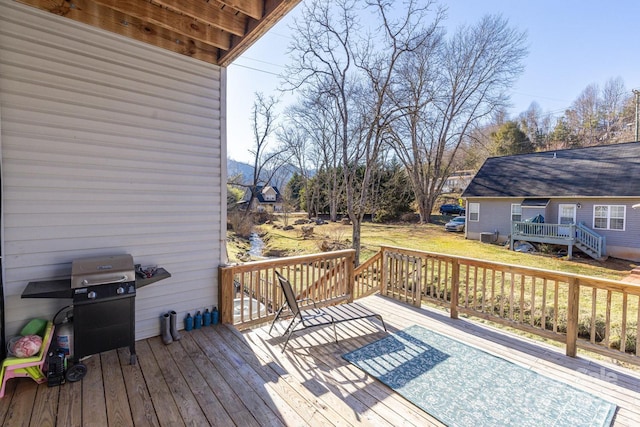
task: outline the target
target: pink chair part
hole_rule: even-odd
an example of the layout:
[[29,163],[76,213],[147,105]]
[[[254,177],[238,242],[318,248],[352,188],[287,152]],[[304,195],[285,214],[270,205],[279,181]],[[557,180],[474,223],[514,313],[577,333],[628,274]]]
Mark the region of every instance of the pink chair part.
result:
[[2,363],[2,367],[0,373],[1,386],[0,391],[0,399],[4,396],[7,381],[12,378],[25,377],[30,377],[38,383],[44,383],[47,379],[43,370],[43,366],[45,362],[49,347],[53,337],[54,325],[50,320],[47,325],[41,347],[37,355],[25,358],[11,357],[7,357]]

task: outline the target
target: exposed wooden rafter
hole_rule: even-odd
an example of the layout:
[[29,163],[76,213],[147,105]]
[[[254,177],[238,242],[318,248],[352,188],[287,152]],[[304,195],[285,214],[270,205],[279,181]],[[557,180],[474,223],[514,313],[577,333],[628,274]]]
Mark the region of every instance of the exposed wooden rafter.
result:
[[281,18],[298,4],[301,0],[41,0],[16,0],[24,3],[93,26],[204,61],[223,66],[227,66],[268,30]]

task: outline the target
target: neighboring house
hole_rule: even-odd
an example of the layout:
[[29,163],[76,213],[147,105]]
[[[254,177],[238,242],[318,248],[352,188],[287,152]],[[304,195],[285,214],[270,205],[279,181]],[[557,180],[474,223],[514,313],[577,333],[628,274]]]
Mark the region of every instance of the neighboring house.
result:
[[255,187],[247,189],[241,203],[247,204],[251,199],[251,192],[253,189],[254,196],[249,209],[256,212],[283,212],[283,199],[277,187],[273,186],[255,186]]
[[69,277],[72,259],[130,253],[137,264],[157,264],[173,276],[138,290],[136,298],[136,339],[159,335],[161,315],[175,309],[179,317],[218,305],[218,267],[226,262],[226,144],[228,129],[226,124],[227,66],[297,4],[295,0],[248,0],[229,2],[172,2],[171,7],[158,2],[53,2],[0,0],[0,127],[2,288],[1,337],[15,335],[33,317],[52,319],[56,311],[72,302],[65,298],[21,299],[28,282]]
[[[613,145],[598,146],[492,158],[487,159],[462,195],[466,202],[466,238],[483,240],[487,236],[500,242],[520,240],[568,245],[569,256],[574,246],[596,258],[611,256],[640,262],[640,209],[636,209],[640,201],[640,143],[633,142]],[[544,223],[539,223],[540,215],[544,218]]]
[[461,171],[457,171],[450,175],[445,181],[442,188],[441,193],[462,193],[471,181],[474,175],[474,171],[470,170],[463,170]]

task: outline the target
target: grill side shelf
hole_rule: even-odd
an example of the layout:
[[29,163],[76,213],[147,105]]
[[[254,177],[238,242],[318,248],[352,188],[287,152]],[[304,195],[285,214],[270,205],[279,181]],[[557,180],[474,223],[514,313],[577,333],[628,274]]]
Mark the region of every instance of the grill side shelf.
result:
[[171,274],[165,269],[159,267],[151,278],[141,278],[136,275],[136,289],[139,289],[145,286],[147,286],[161,280],[171,277]]
[[[21,295],[21,298],[73,298],[73,293],[71,287],[71,277],[61,279],[42,281],[37,281],[29,282]],[[150,278],[144,278],[136,277],[136,290],[164,279],[171,277],[171,274],[163,268],[158,268],[155,274]]]
[[67,298],[71,299],[73,295],[71,288],[71,279],[69,278],[53,280],[29,282],[22,294],[20,298]]

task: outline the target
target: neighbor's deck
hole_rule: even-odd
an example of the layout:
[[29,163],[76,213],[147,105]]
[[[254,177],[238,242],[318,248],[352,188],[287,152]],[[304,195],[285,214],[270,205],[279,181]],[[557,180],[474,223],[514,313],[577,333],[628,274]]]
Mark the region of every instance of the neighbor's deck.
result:
[[[368,320],[338,325],[339,343],[334,343],[329,329],[318,329],[295,335],[285,353],[281,352],[282,339],[269,337],[265,328],[239,333],[233,327],[218,326],[185,333],[181,341],[165,347],[158,337],[137,342],[138,364],[131,367],[126,349],[104,353],[87,359],[88,373],[83,381],[50,388],[27,379],[10,379],[7,394],[0,401],[0,424],[10,426],[31,426],[228,425],[248,426],[317,425],[440,425],[437,421],[386,387],[343,360],[341,355],[386,334]],[[408,307],[377,295],[359,301],[383,315],[390,332],[415,324],[420,324],[607,399],[619,405],[614,426],[640,426],[640,374],[607,363],[581,357],[574,359],[566,357],[561,349],[538,343],[466,320],[452,320],[442,311]]]

